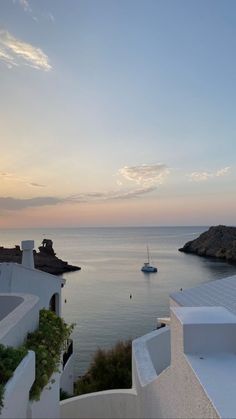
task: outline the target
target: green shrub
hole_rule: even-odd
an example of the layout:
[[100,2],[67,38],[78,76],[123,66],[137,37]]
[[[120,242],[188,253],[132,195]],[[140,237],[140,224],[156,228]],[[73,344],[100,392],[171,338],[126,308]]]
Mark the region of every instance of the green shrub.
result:
[[17,348],[10,347],[6,347],[0,344],[0,413],[3,406],[3,404],[5,385],[8,381],[13,375],[15,370],[24,357],[25,357],[27,353],[27,349],[23,347]]
[[111,350],[105,350],[99,349],[95,354],[87,373],[78,380],[75,384],[75,394],[79,395],[92,392],[101,391],[111,389],[128,388],[132,387],[131,353],[132,355],[131,341],[124,342],[120,341]]
[[54,372],[59,371],[61,357],[61,353],[63,352],[65,343],[69,337],[73,329],[73,325],[68,326],[63,319],[59,317],[53,312],[49,310],[44,309],[40,310],[39,327],[35,332],[28,334],[26,345],[27,349],[33,350],[36,355],[36,377],[33,385],[30,391],[30,398],[33,400],[39,400],[41,392],[45,386],[49,383],[51,377]]

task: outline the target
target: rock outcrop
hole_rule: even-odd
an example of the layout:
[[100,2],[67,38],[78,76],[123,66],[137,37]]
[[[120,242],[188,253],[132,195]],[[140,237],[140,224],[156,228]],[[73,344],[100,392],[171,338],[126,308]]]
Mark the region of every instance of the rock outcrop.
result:
[[218,258],[226,260],[232,262],[236,262],[236,227],[229,227],[222,225],[217,226],[209,227],[209,230],[201,234],[197,239],[188,242],[178,251],[195,254],[201,256],[205,256]]
[[[66,272],[80,270],[81,268],[76,266],[70,265],[65,261],[59,259],[54,251],[53,246],[53,242],[48,239],[44,239],[41,246],[39,248],[39,252],[34,251],[34,256],[35,268],[45,272],[50,273],[56,275],[60,275]],[[0,262],[10,262],[21,263],[22,259],[22,251],[19,245],[16,245],[15,248],[8,248],[0,247]]]

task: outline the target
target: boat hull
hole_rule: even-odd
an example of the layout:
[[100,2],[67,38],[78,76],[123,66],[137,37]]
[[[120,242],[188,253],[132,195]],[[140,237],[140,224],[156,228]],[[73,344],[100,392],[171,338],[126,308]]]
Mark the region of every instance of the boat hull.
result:
[[145,266],[141,268],[141,271],[147,273],[153,273],[157,272],[157,268],[155,267],[151,267],[153,266],[145,267]]

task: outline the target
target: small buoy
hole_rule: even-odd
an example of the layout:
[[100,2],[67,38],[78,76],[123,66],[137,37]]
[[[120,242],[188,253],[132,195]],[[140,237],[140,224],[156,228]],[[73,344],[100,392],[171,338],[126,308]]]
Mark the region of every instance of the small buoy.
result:
[[132,298],[132,294],[130,294],[130,300]]

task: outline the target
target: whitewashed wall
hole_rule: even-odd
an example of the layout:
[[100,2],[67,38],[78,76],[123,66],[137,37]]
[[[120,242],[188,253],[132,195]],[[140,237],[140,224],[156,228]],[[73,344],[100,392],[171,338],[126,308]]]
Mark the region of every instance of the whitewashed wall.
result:
[[61,315],[61,286],[66,281],[60,277],[59,277],[34,269],[27,268],[19,264],[13,263],[0,263],[0,293],[25,293],[39,296],[39,309],[44,308],[48,308],[51,297],[55,293],[59,294],[59,306],[58,315]]
[[28,417],[28,412],[29,392],[35,378],[35,355],[33,351],[29,351],[26,357],[20,363],[15,371],[13,376],[6,385],[5,389],[4,398],[4,406],[1,412],[0,418],[6,419],[19,418],[24,418]]
[[47,419],[45,418],[51,419],[60,418],[59,392],[60,388],[60,373],[56,373],[52,375],[51,380],[55,380],[54,384],[53,382],[46,385],[41,394],[39,401],[34,401],[30,402],[29,406],[30,418],[33,419]]
[[[17,264],[9,263],[2,263],[0,266],[0,289],[1,295],[18,296],[22,298],[22,302],[18,305],[14,307],[12,311],[5,315],[0,322],[0,343],[10,346],[20,346],[29,332],[34,330],[38,327],[39,313],[40,308],[49,308],[50,299],[54,294],[58,294],[59,304],[57,314],[61,314],[61,285],[65,283],[64,279],[46,273]],[[22,408],[24,412],[22,417],[37,418],[58,418],[60,415],[59,396],[60,392],[60,374],[56,373],[52,378],[56,380],[44,389],[38,402],[28,403],[27,417],[25,413],[25,404],[22,399],[18,399],[19,416],[16,410],[16,414],[7,417],[19,417]],[[18,392],[20,397],[22,397],[17,388],[15,398]],[[24,386],[24,377],[20,385]],[[27,292],[27,295],[22,293]]]
[[61,409],[60,410],[61,418],[82,418],[86,419],[101,418],[105,419],[116,418],[136,418],[138,414],[136,403],[137,399],[136,393],[134,389],[126,390],[112,390],[94,393],[76,397],[60,402]]
[[64,391],[68,393],[69,395],[73,396],[74,392],[74,363],[75,355],[73,352],[72,354],[68,360],[63,370],[62,370],[60,382],[60,388]]
[[17,296],[22,298],[22,302],[6,316],[0,321],[0,343],[7,346],[11,346],[16,347],[21,345],[24,341],[28,333],[36,329],[38,325],[39,313],[39,298],[36,296],[24,294],[1,294],[1,295],[9,298],[13,297],[14,298]]
[[162,328],[162,329],[152,332],[133,342],[133,348],[132,352],[133,362],[133,388],[125,390],[112,390],[75,397],[61,402],[61,418],[134,418],[149,417],[150,410],[148,404],[150,400],[149,384],[157,378],[157,374],[165,368],[170,362],[170,335],[169,328]]
[[[197,308],[173,307],[171,311],[171,342],[168,328],[163,328],[133,341],[133,389],[125,391],[121,390],[102,392],[76,397],[61,402],[61,418],[68,418],[131,418],[161,418],[176,419],[203,418],[201,419],[233,417],[236,410],[236,403],[233,396],[228,400],[227,390],[221,387],[221,381],[219,377],[223,377],[224,371],[221,367],[221,360],[225,362],[226,367],[230,369],[229,364],[234,368],[235,363],[234,359],[236,350],[236,316],[222,308],[216,307]],[[197,369],[193,366],[203,362],[204,357],[200,357],[205,352],[208,365],[203,364]],[[225,387],[233,388],[234,373],[229,384],[225,378]],[[208,378],[208,366],[212,372],[213,365],[215,374],[212,380]],[[221,400],[214,399],[214,394],[221,394]],[[204,380],[208,382],[208,387],[203,384]],[[171,349],[171,365],[170,361],[170,347]],[[230,412],[230,416],[223,413]]]

